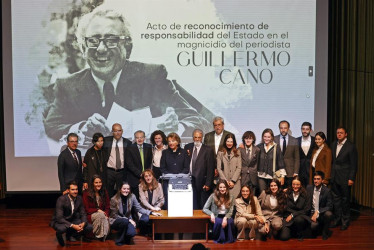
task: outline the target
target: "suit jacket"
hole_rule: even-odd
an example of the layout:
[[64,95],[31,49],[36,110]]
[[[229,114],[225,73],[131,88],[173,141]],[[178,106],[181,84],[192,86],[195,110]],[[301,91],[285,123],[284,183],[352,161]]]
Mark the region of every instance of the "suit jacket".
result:
[[165,201],[162,187],[160,183],[158,183],[158,187],[154,190],[153,189],[152,198],[152,204],[149,203],[148,200],[149,202],[148,190],[144,191],[141,184],[139,184],[139,198],[141,206],[146,209],[151,210],[154,208],[152,207],[157,207],[161,208],[163,205]]
[[188,156],[186,151],[180,147],[179,146],[175,153],[169,148],[162,151],[162,155],[160,165],[160,169],[163,174],[177,174],[181,173],[188,174],[189,172],[190,161],[190,157]]
[[76,198],[74,202],[74,209],[72,213],[72,208],[70,200],[67,194],[61,196],[57,199],[55,213],[50,224],[51,228],[52,226],[53,228],[56,223],[63,224],[68,228],[72,224],[73,220],[74,222],[78,221],[87,223],[87,218],[85,210],[83,204],[82,198],[79,194]]
[[[293,137],[290,135],[288,135],[288,142],[285,153],[283,158],[284,158],[285,169],[287,174],[287,177],[291,178],[295,174],[299,174],[300,164],[299,148],[297,139]],[[274,141],[278,144],[280,145],[280,135],[278,135],[274,137]]]
[[[213,184],[215,163],[214,154],[213,150],[209,147],[203,144],[202,144],[198,154],[197,157],[196,162],[194,166],[192,166],[192,175],[195,179],[195,183],[196,187],[202,188],[205,185],[211,188],[212,188]],[[184,149],[187,151],[191,162],[194,147],[194,143],[190,143],[186,145]]]
[[[196,127],[204,129],[211,127],[210,123],[195,110],[180,94],[173,83],[167,79],[167,71],[163,65],[158,65],[127,61],[120,76],[116,91],[115,102],[130,111],[149,106],[153,117],[157,117],[165,114],[168,107],[172,107],[177,115],[181,124],[185,127],[184,135],[190,135]],[[108,114],[109,110],[102,107],[102,100],[99,88],[92,75],[91,69],[85,69],[64,79],[57,80],[55,86],[55,100],[51,105],[44,121],[45,130],[47,135],[55,140],[59,140],[63,135],[68,133],[71,126],[78,123],[84,122],[95,113],[99,113],[106,118]],[[94,132],[106,132],[104,131],[91,131]]]
[[[316,161],[315,162],[315,171],[320,171],[324,172],[325,176],[325,179],[329,181],[330,180],[331,172],[332,154],[331,150],[326,143],[325,143],[323,148],[317,157]],[[312,167],[313,158],[318,149],[316,147],[313,151],[311,160],[310,161],[310,173],[312,173],[312,171],[313,165]],[[313,177],[314,176],[310,175],[309,182],[311,185],[313,182]]]
[[[322,184],[319,199],[319,213],[321,214],[327,211],[332,211],[333,207],[333,203],[332,196],[330,189],[326,186]],[[313,197],[315,185],[308,185],[306,191],[307,189],[308,196],[310,200],[311,208],[312,211],[313,209]],[[312,212],[310,213],[311,217],[313,215]]]
[[286,200],[286,207],[284,215],[284,218],[288,217],[291,213],[293,215],[293,219],[291,221],[287,222],[284,220],[283,222],[285,226],[290,226],[293,224],[294,220],[297,216],[301,216],[302,217],[308,221],[310,221],[310,217],[309,217],[311,206],[311,200],[306,192],[305,195],[300,194],[297,200],[295,202],[293,196],[293,192],[290,193],[288,193]]
[[301,147],[302,137],[302,136],[297,138],[299,147],[300,164],[299,175],[299,176],[308,180],[311,174],[310,169],[310,163],[312,155],[313,150],[315,146],[315,137],[311,136],[311,142],[310,147],[306,155]]
[[258,177],[257,166],[258,162],[260,153],[260,148],[254,145],[252,145],[252,149],[251,156],[246,155],[246,149],[244,148],[238,148],[241,154],[242,163],[241,176],[241,185],[247,184],[251,183],[252,185],[257,186],[257,175]]
[[[217,156],[215,149],[215,131],[208,132],[210,133],[205,134],[204,141],[203,143],[208,146],[212,148],[214,153],[215,157]],[[223,131],[223,132],[219,146],[220,147],[224,146],[223,145],[224,139],[227,135],[227,134],[231,134],[231,132],[224,130]]]
[[356,181],[355,180],[357,169],[358,159],[358,155],[356,147],[352,142],[346,140],[340,151],[338,156],[336,156],[337,140],[332,145],[332,159],[333,161],[331,175],[331,182],[336,183],[340,185],[348,185],[348,180]]
[[[114,137],[113,136],[109,136],[104,138],[104,143],[103,147],[107,152],[107,157],[106,162],[108,162],[112,150],[112,146]],[[122,137],[123,142],[123,146],[122,151],[123,149],[124,162],[124,166],[126,169],[126,157],[125,159],[126,153],[126,149],[132,144],[130,140],[127,139]]]
[[60,191],[62,191],[66,190],[67,186],[67,184],[71,181],[75,180],[78,182],[83,182],[82,163],[81,152],[77,149],[75,152],[77,156],[78,164],[75,161],[73,156],[68,147],[60,153],[57,164],[58,166],[58,176],[60,184]]
[[241,173],[242,163],[240,151],[238,151],[238,155],[236,158],[231,150],[230,156],[226,153],[228,152],[218,151],[217,158],[217,168],[219,175],[220,179],[235,182],[234,188],[230,189],[230,194],[234,196],[232,197],[238,197],[236,196],[240,193],[241,185]]
[[275,217],[279,217],[282,218],[283,216],[283,211],[281,211],[278,207],[274,208],[271,207],[270,196],[271,196],[270,194],[266,194],[265,191],[262,191],[262,192],[258,198],[258,200],[261,206],[263,216],[265,217],[266,221],[272,221]]
[[101,176],[105,186],[105,184],[107,177],[107,163],[108,155],[107,150],[103,148],[100,150],[96,151],[93,145],[90,149],[88,149],[85,155],[84,159],[84,163],[86,163],[86,167],[83,168],[83,174],[84,182],[88,184],[91,180],[92,176],[97,174]]
[[[140,152],[136,143],[135,143],[130,146],[127,149],[125,160],[126,160],[126,172],[127,180],[131,187],[137,187],[139,184],[139,182],[143,168],[141,160]],[[152,145],[151,145],[147,143],[143,143],[144,168],[145,169],[150,169],[152,166]]]
[[111,198],[110,203],[110,215],[109,222],[111,226],[117,218],[125,218],[132,219],[132,211],[133,209],[138,213],[149,215],[152,212],[149,210],[147,210],[141,207],[134,194],[129,194],[127,200],[127,210],[125,214],[124,211],[122,201],[120,196],[115,195]]

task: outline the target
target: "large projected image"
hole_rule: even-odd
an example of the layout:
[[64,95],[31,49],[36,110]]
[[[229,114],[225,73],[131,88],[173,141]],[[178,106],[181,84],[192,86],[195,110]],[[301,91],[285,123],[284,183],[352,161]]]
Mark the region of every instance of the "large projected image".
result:
[[[168,0],[150,1],[101,0],[92,1],[52,0],[17,0],[12,2],[13,105],[14,121],[14,153],[16,157],[53,156],[58,155],[69,132],[78,132],[81,150],[88,149],[95,131],[109,136],[112,123],[119,122],[124,129],[124,136],[131,139],[135,131],[141,129],[149,136],[155,129],[161,129],[166,133],[175,132],[190,140],[193,129],[200,128],[205,132],[212,131],[212,117],[221,115],[225,120],[225,129],[235,133],[239,139],[245,131],[252,130],[259,137],[264,128],[272,128],[277,135],[278,122],[285,119],[289,121],[294,136],[299,136],[302,122],[307,121],[314,123],[316,22],[316,0],[311,0],[209,1]],[[109,21],[101,16],[110,13],[114,19]],[[123,16],[126,20],[120,21],[117,16]],[[92,12],[84,17],[80,16]]]

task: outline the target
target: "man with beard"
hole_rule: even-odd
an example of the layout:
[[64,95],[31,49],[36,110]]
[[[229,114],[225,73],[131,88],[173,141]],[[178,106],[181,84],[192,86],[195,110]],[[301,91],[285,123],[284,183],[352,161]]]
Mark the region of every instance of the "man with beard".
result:
[[286,175],[284,187],[287,188],[291,186],[292,181],[293,177],[297,176],[299,173],[300,162],[299,153],[299,148],[297,139],[288,134],[290,126],[288,121],[283,120],[279,122],[280,135],[275,136],[274,139],[275,142],[280,145],[281,150],[284,157],[284,162],[285,168],[287,175]]
[[310,162],[313,150],[315,146],[315,139],[314,137],[310,135],[310,133],[312,129],[312,124],[308,122],[303,122],[301,126],[301,128],[302,136],[301,136],[297,138],[299,147],[300,163],[299,175],[302,185],[306,187],[309,183],[309,178],[311,173],[309,173],[310,166]]

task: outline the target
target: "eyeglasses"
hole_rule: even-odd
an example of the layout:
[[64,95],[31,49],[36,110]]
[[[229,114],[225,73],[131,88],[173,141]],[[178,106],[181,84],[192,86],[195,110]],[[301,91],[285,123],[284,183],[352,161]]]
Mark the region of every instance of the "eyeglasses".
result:
[[86,46],[89,48],[97,49],[102,41],[103,41],[107,48],[111,49],[117,47],[119,42],[122,40],[131,41],[131,38],[128,36],[111,36],[109,37],[102,38],[94,37],[85,37]]

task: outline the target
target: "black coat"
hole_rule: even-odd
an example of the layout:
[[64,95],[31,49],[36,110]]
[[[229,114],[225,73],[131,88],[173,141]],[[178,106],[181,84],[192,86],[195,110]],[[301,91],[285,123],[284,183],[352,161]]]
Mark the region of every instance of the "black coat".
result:
[[96,151],[94,147],[94,146],[87,150],[87,151],[84,158],[84,163],[87,165],[83,169],[84,182],[87,183],[91,182],[91,179],[93,175],[98,175],[102,177],[105,186],[106,182],[107,176],[107,163],[108,155],[107,150],[103,148],[103,149]]
[[179,147],[178,148],[175,153],[169,148],[167,149],[162,151],[162,155],[160,165],[160,169],[163,174],[177,174],[181,173],[188,174],[189,172],[190,158],[185,150]]
[[[143,170],[140,153],[136,143],[133,144],[127,148],[126,153],[125,159],[126,163],[126,172],[127,180],[131,187],[137,187],[139,184],[140,177]],[[152,166],[152,145],[151,145],[147,143],[143,143],[144,168],[145,169],[150,169]]]
[[312,155],[313,150],[315,147],[316,146],[315,141],[315,137],[311,136],[311,142],[309,150],[308,151],[306,155],[301,147],[302,137],[297,137],[299,148],[300,163],[299,176],[307,180],[309,180],[310,174],[312,173],[309,173],[310,169],[310,163]]
[[81,153],[79,149],[75,150],[75,152],[77,156],[78,164],[76,162],[72,154],[69,149],[70,148],[67,148],[61,152],[58,158],[58,176],[60,184],[60,191],[63,191],[67,189],[67,184],[72,181],[74,180],[78,182],[82,182],[83,180],[82,165]]
[[[196,186],[202,188],[204,185],[209,187],[212,188],[214,176],[214,167],[215,167],[214,163],[215,161],[214,156],[214,152],[210,147],[203,144],[202,144],[198,155],[196,161],[195,165],[192,170],[192,175],[195,179]],[[192,158],[193,151],[194,145],[194,143],[189,143],[184,148],[188,153],[191,161]]]
[[[260,173],[264,172],[270,175],[270,176],[274,176],[273,169],[273,165],[274,147],[273,147],[267,152],[266,152],[264,147],[264,143],[262,143],[257,145],[260,149],[260,151],[257,168]],[[275,170],[285,169],[284,161],[283,160],[283,156],[279,145],[277,143],[276,146],[276,163]]]
[[335,183],[341,185],[348,185],[348,180],[356,181],[355,180],[357,170],[358,160],[358,155],[356,147],[354,144],[347,140],[344,144],[339,153],[338,157],[336,157],[337,141],[333,143],[331,148],[333,161],[331,175],[331,183]]
[[308,195],[307,193],[300,193],[299,197],[298,198],[295,203],[292,191],[291,193],[287,195],[286,202],[286,206],[287,204],[284,214],[284,218],[288,217],[291,213],[293,215],[293,219],[288,222],[287,223],[284,219],[284,225],[287,226],[291,226],[293,223],[295,218],[299,216],[303,217],[304,218],[309,221],[310,221],[310,217],[309,217],[311,206],[311,200]]

